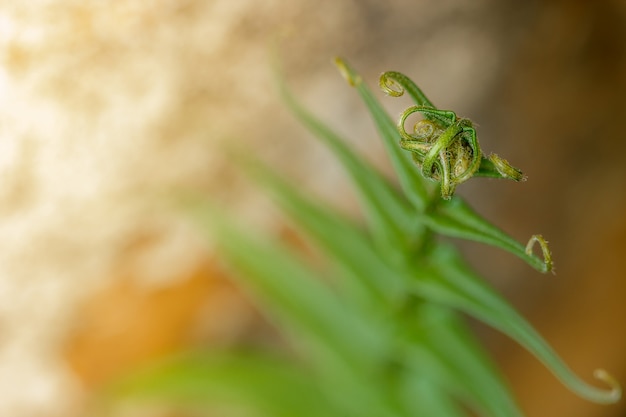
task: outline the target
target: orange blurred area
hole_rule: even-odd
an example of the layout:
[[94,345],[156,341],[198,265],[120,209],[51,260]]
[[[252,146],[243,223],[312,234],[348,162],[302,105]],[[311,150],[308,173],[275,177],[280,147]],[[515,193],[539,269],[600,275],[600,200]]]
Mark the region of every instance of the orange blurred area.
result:
[[[278,98],[272,76],[270,44],[285,33],[277,48],[290,86],[314,113],[351,139],[351,145],[387,174],[391,170],[362,103],[329,62],[338,54],[349,60],[373,88],[381,71],[398,70],[412,76],[436,104],[477,121],[482,148],[504,156],[528,175],[528,182],[515,184],[480,179],[463,184],[457,191],[483,214],[521,242],[540,232],[550,241],[558,273],[555,278],[539,276],[511,256],[477,244],[461,244],[471,263],[529,319],[572,367],[589,382],[594,368],[605,368],[626,385],[626,257],[626,145],[622,126],[626,116],[626,3],[620,0],[446,1],[337,2],[333,0],[255,1],[200,0],[112,1],[40,0],[0,4],[0,416],[92,416],[88,401],[106,383],[161,358],[190,349],[233,345],[245,340],[276,336],[255,305],[226,277],[210,241],[172,203],[177,192],[192,190],[208,195],[251,226],[251,234],[262,229],[294,245],[302,245],[268,202],[223,154],[225,142],[264,159],[317,198],[358,217],[358,205],[344,172],[332,157],[293,120]],[[502,368],[523,409],[529,416],[616,417],[626,414],[625,402],[610,406],[592,405],[572,395],[531,356],[502,336],[479,327],[480,335]],[[406,103],[383,101],[394,117]]]
[[179,353],[185,349],[226,338],[235,338],[238,332],[244,332],[246,321],[251,320],[252,313],[228,281],[207,262],[199,266],[191,275],[180,277],[171,285],[156,289],[146,289],[136,284],[131,277],[119,277],[88,299],[80,308],[71,333],[68,337],[64,355],[72,369],[87,388],[94,389],[133,369],[170,354]]

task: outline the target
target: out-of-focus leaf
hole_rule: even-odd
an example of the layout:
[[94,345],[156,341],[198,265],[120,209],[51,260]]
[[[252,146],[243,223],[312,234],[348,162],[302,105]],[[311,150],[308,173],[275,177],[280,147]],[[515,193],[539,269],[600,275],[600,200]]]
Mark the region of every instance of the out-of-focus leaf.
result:
[[467,417],[467,415],[460,407],[456,400],[438,384],[434,381],[424,377],[421,372],[412,372],[406,376],[401,394],[404,401],[407,405],[409,416],[432,417]]
[[203,354],[193,354],[171,359],[128,377],[109,387],[108,397],[116,401],[132,401],[164,404],[196,408],[201,407],[208,412],[222,408],[239,410],[243,408],[252,415],[272,417],[291,417],[296,416],[319,417],[339,414],[330,401],[309,376],[306,368],[298,368],[291,362],[258,354],[210,352]]
[[469,314],[503,332],[522,345],[547,367],[568,388],[583,398],[599,403],[614,403],[621,397],[621,389],[617,383],[612,384],[607,390],[594,387],[581,380],[561,359],[548,344],[525,319],[520,316],[514,309],[466,266],[453,249],[441,245],[433,255],[432,262],[432,274],[424,274],[423,276],[433,280],[429,283],[420,282],[419,291],[426,294],[431,299]]
[[204,200],[187,201],[188,209],[208,235],[216,240],[223,256],[237,269],[240,283],[259,297],[278,322],[285,324],[297,343],[302,341],[301,345],[313,348],[313,353],[322,357],[337,355],[351,366],[366,371],[380,363],[386,352],[386,330],[376,321],[355,311],[352,305],[346,304],[307,267],[292,250],[275,242],[261,239],[249,231],[245,231],[229,217]]
[[548,267],[545,261],[533,254],[527,255],[525,246],[515,240],[475,212],[461,198],[455,197],[448,201],[442,201],[430,212],[424,216],[424,221],[433,231],[449,236],[471,240],[492,245],[510,252],[522,259],[534,268],[542,272],[548,272]]
[[393,404],[384,393],[385,385],[364,382],[377,377],[386,363],[390,350],[392,325],[387,320],[374,312],[364,311],[353,303],[348,303],[337,293],[331,290],[311,269],[300,260],[295,252],[284,246],[272,241],[259,239],[207,202],[194,201],[190,206],[196,217],[218,243],[223,255],[238,272],[242,286],[250,288],[253,294],[262,301],[277,323],[282,324],[292,342],[311,358],[322,379],[319,383],[328,387],[330,396],[346,410],[353,410],[349,414],[369,416],[394,417]]
[[391,161],[398,176],[405,195],[413,204],[418,212],[422,212],[433,198],[431,197],[433,190],[429,190],[424,179],[419,173],[411,159],[409,153],[400,149],[399,145],[400,137],[395,124],[363,81],[360,75],[355,72],[345,61],[337,58],[336,63],[344,76],[358,91],[369,111],[379,132]]
[[364,209],[372,229],[374,240],[378,241],[381,248],[397,251],[404,251],[408,243],[404,241],[406,234],[397,225],[402,224],[406,228],[416,228],[417,220],[412,216],[408,205],[401,200],[396,190],[390,186],[389,182],[360,156],[356,155],[347,143],[305,109],[293,96],[286,86],[281,77],[277,77],[280,91],[286,104],[300,121],[333,152],[350,175],[359,192]]
[[325,250],[326,254],[334,260],[333,266],[339,266],[346,272],[345,277],[339,284],[349,286],[344,293],[347,298],[356,297],[366,301],[370,308],[385,309],[405,291],[405,284],[391,268],[381,260],[366,233],[358,228],[349,220],[312,201],[263,164],[247,158],[240,158],[242,165],[250,174],[250,178],[265,185],[283,209]]
[[507,390],[505,385],[492,363],[488,360],[484,352],[459,321],[458,317],[448,309],[432,304],[424,304],[422,311],[422,318],[420,322],[423,327],[423,342],[434,354],[453,377],[457,390],[462,393],[465,391],[466,401],[482,415],[496,417],[519,417],[523,415],[518,408]]

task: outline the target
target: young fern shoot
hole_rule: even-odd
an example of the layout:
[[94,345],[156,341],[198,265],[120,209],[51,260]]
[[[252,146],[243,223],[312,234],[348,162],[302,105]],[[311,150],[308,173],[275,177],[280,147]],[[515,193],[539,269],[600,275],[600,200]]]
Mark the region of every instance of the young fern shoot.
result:
[[[472,122],[468,119],[458,117],[454,111],[437,109],[421,90],[408,77],[398,72],[390,71],[382,74],[379,81],[380,88],[387,94],[393,97],[402,96],[406,90],[418,104],[408,108],[401,114],[397,126],[401,139],[399,144],[402,148],[411,152],[414,162],[421,167],[421,173],[426,178],[440,183],[442,199],[451,199],[457,185],[476,175],[511,179],[515,181],[526,180],[520,170],[512,166],[505,160],[494,154],[484,159]],[[415,124],[411,133],[405,129],[406,119],[414,113],[421,113],[425,118]]]

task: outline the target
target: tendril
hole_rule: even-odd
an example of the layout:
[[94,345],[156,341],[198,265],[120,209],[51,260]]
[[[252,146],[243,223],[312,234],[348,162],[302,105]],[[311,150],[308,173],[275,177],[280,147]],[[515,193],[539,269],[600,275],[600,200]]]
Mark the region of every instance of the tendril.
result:
[[607,384],[610,388],[610,392],[606,395],[607,399],[606,403],[614,403],[618,401],[621,397],[622,389],[618,381],[604,369],[596,369],[593,374],[595,378]]
[[401,84],[394,79],[390,73],[387,72],[382,74],[379,80],[379,85],[382,91],[386,94],[393,97],[399,97],[403,95],[405,91]]
[[467,164],[467,168],[459,173],[455,173],[457,183],[461,183],[467,180],[473,176],[479,168],[482,160],[482,152],[476,138],[473,128],[469,128],[474,132],[468,136],[471,138],[465,140],[471,151],[471,156],[467,154],[466,149],[460,141],[457,163],[462,167]]
[[427,120],[421,120],[414,125],[414,132],[416,137],[425,141],[429,141],[435,132],[436,127],[433,123]]
[[410,95],[417,105],[435,108],[435,107],[416,84],[408,77],[401,73],[392,71],[382,73],[379,80],[379,85],[383,92],[390,96],[395,97],[401,96],[406,92]]
[[[404,110],[399,119],[397,126],[399,132],[402,137],[403,138],[410,141],[427,142],[420,136],[413,135],[407,132],[405,128],[406,119],[411,115],[418,112],[421,110],[419,106],[412,106]],[[414,130],[416,130],[417,126],[420,122],[418,122],[415,126]],[[432,124],[434,130],[435,125]]]
[[527,255],[532,256],[533,254],[533,248],[535,243],[539,243],[542,253],[544,260],[545,272],[550,272],[555,273],[554,268],[552,257],[551,253],[548,246],[548,242],[544,239],[542,235],[533,235],[528,242],[525,251]]

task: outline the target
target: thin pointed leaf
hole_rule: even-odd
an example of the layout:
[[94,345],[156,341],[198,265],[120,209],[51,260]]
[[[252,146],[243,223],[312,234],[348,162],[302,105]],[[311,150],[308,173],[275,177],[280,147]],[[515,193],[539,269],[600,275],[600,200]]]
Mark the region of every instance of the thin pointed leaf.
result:
[[474,176],[491,178],[502,179],[511,179],[499,172],[493,162],[487,158],[483,156],[481,162],[479,169],[474,173]]
[[408,416],[433,417],[467,417],[467,415],[459,406],[454,399],[437,384],[433,381],[424,377],[421,371],[412,373],[406,377],[402,393],[409,410]]
[[524,319],[504,300],[469,270],[452,250],[442,248],[439,253],[433,255],[439,258],[433,265],[430,283],[420,283],[419,291],[427,295],[429,299],[436,300],[450,307],[456,308],[481,320],[506,334],[523,346],[545,365],[568,388],[583,398],[599,403],[613,403],[619,400],[622,392],[618,384],[604,376],[605,381],[612,383],[608,390],[594,387],[581,380],[561,359],[528,322]]
[[366,105],[372,117],[396,172],[399,178],[403,191],[407,197],[420,212],[424,210],[432,198],[426,185],[425,181],[418,172],[415,167],[408,152],[401,150],[399,146],[400,137],[395,124],[363,81],[360,76],[345,62],[337,58],[336,63],[345,77],[351,85],[355,86]]
[[448,236],[471,240],[495,246],[510,252],[527,262],[531,266],[541,272],[548,272],[550,268],[545,261],[533,254],[528,255],[524,246],[495,226],[483,218],[468,206],[462,199],[456,197],[448,201],[441,201],[434,210],[425,216],[424,221],[433,231]]
[[446,366],[459,384],[467,389],[467,394],[471,396],[468,400],[476,406],[483,414],[495,417],[519,417],[523,415],[513,400],[492,363],[487,358],[483,350],[470,335],[454,314],[448,310],[431,304],[423,307],[427,313],[426,322],[427,329],[423,332],[426,343],[435,354]]
[[307,267],[301,262],[293,251],[274,242],[259,239],[237,225],[227,216],[206,201],[195,200],[189,203],[188,209],[197,221],[216,242],[226,258],[241,274],[240,282],[262,300],[269,310],[274,312],[274,317],[307,346],[314,346],[318,355],[338,355],[351,366],[363,369],[369,369],[377,364],[384,355],[386,330],[378,326],[376,322],[360,316],[361,312],[356,312],[339,298]]
[[319,139],[333,152],[350,175],[360,194],[362,203],[376,239],[382,242],[380,246],[384,248],[394,248],[402,251],[404,235],[398,224],[409,225],[416,223],[407,206],[399,197],[398,193],[390,185],[375,169],[352,151],[345,140],[341,138],[304,108],[293,96],[286,86],[281,77],[277,77],[279,89],[284,101],[298,119]]
[[[382,393],[379,385],[365,382],[378,375],[381,367],[386,363],[390,347],[390,327],[372,312],[363,311],[352,303],[347,303],[319,279],[309,267],[304,265],[293,251],[276,243],[258,239],[238,226],[228,217],[206,202],[195,202],[191,208],[196,212],[196,217],[207,226],[230,264],[236,267],[243,278],[239,280],[260,298],[279,324],[283,324],[294,343],[312,356],[319,371],[323,376],[336,401],[342,403],[342,407],[361,410],[350,414],[389,417],[394,416],[393,406]],[[342,390],[338,392],[331,387],[341,386]],[[359,402],[354,403],[354,398],[360,398]]]
[[496,408],[489,398],[485,398],[480,386],[473,386],[475,375],[468,378],[463,369],[450,363],[452,358],[446,358],[439,352],[440,346],[433,346],[423,337],[414,339],[412,344],[404,350],[405,364],[412,373],[423,375],[429,379],[431,383],[447,393],[452,398],[456,401],[470,407],[475,411],[481,411],[480,415],[486,412],[489,417],[496,416],[500,417],[515,416],[517,414],[493,414],[492,409]]
[[247,353],[225,353],[212,352],[203,354],[195,354],[171,359],[129,376],[111,386],[106,394],[113,401],[128,400],[142,403],[151,402],[167,403],[185,407],[207,407],[211,410],[233,407],[238,410],[244,407],[249,412],[270,417],[291,417],[295,416],[318,417],[338,414],[324,394],[312,381],[305,370],[297,368],[285,360]]
[[462,330],[461,324],[452,312],[445,307],[424,303],[418,311],[413,332],[407,339],[408,344],[403,351],[407,352],[409,362],[413,364],[415,371],[432,379],[436,385],[441,386],[446,392],[482,415],[493,417],[521,417],[521,413],[504,387],[500,378],[484,357],[484,353],[476,345]]

